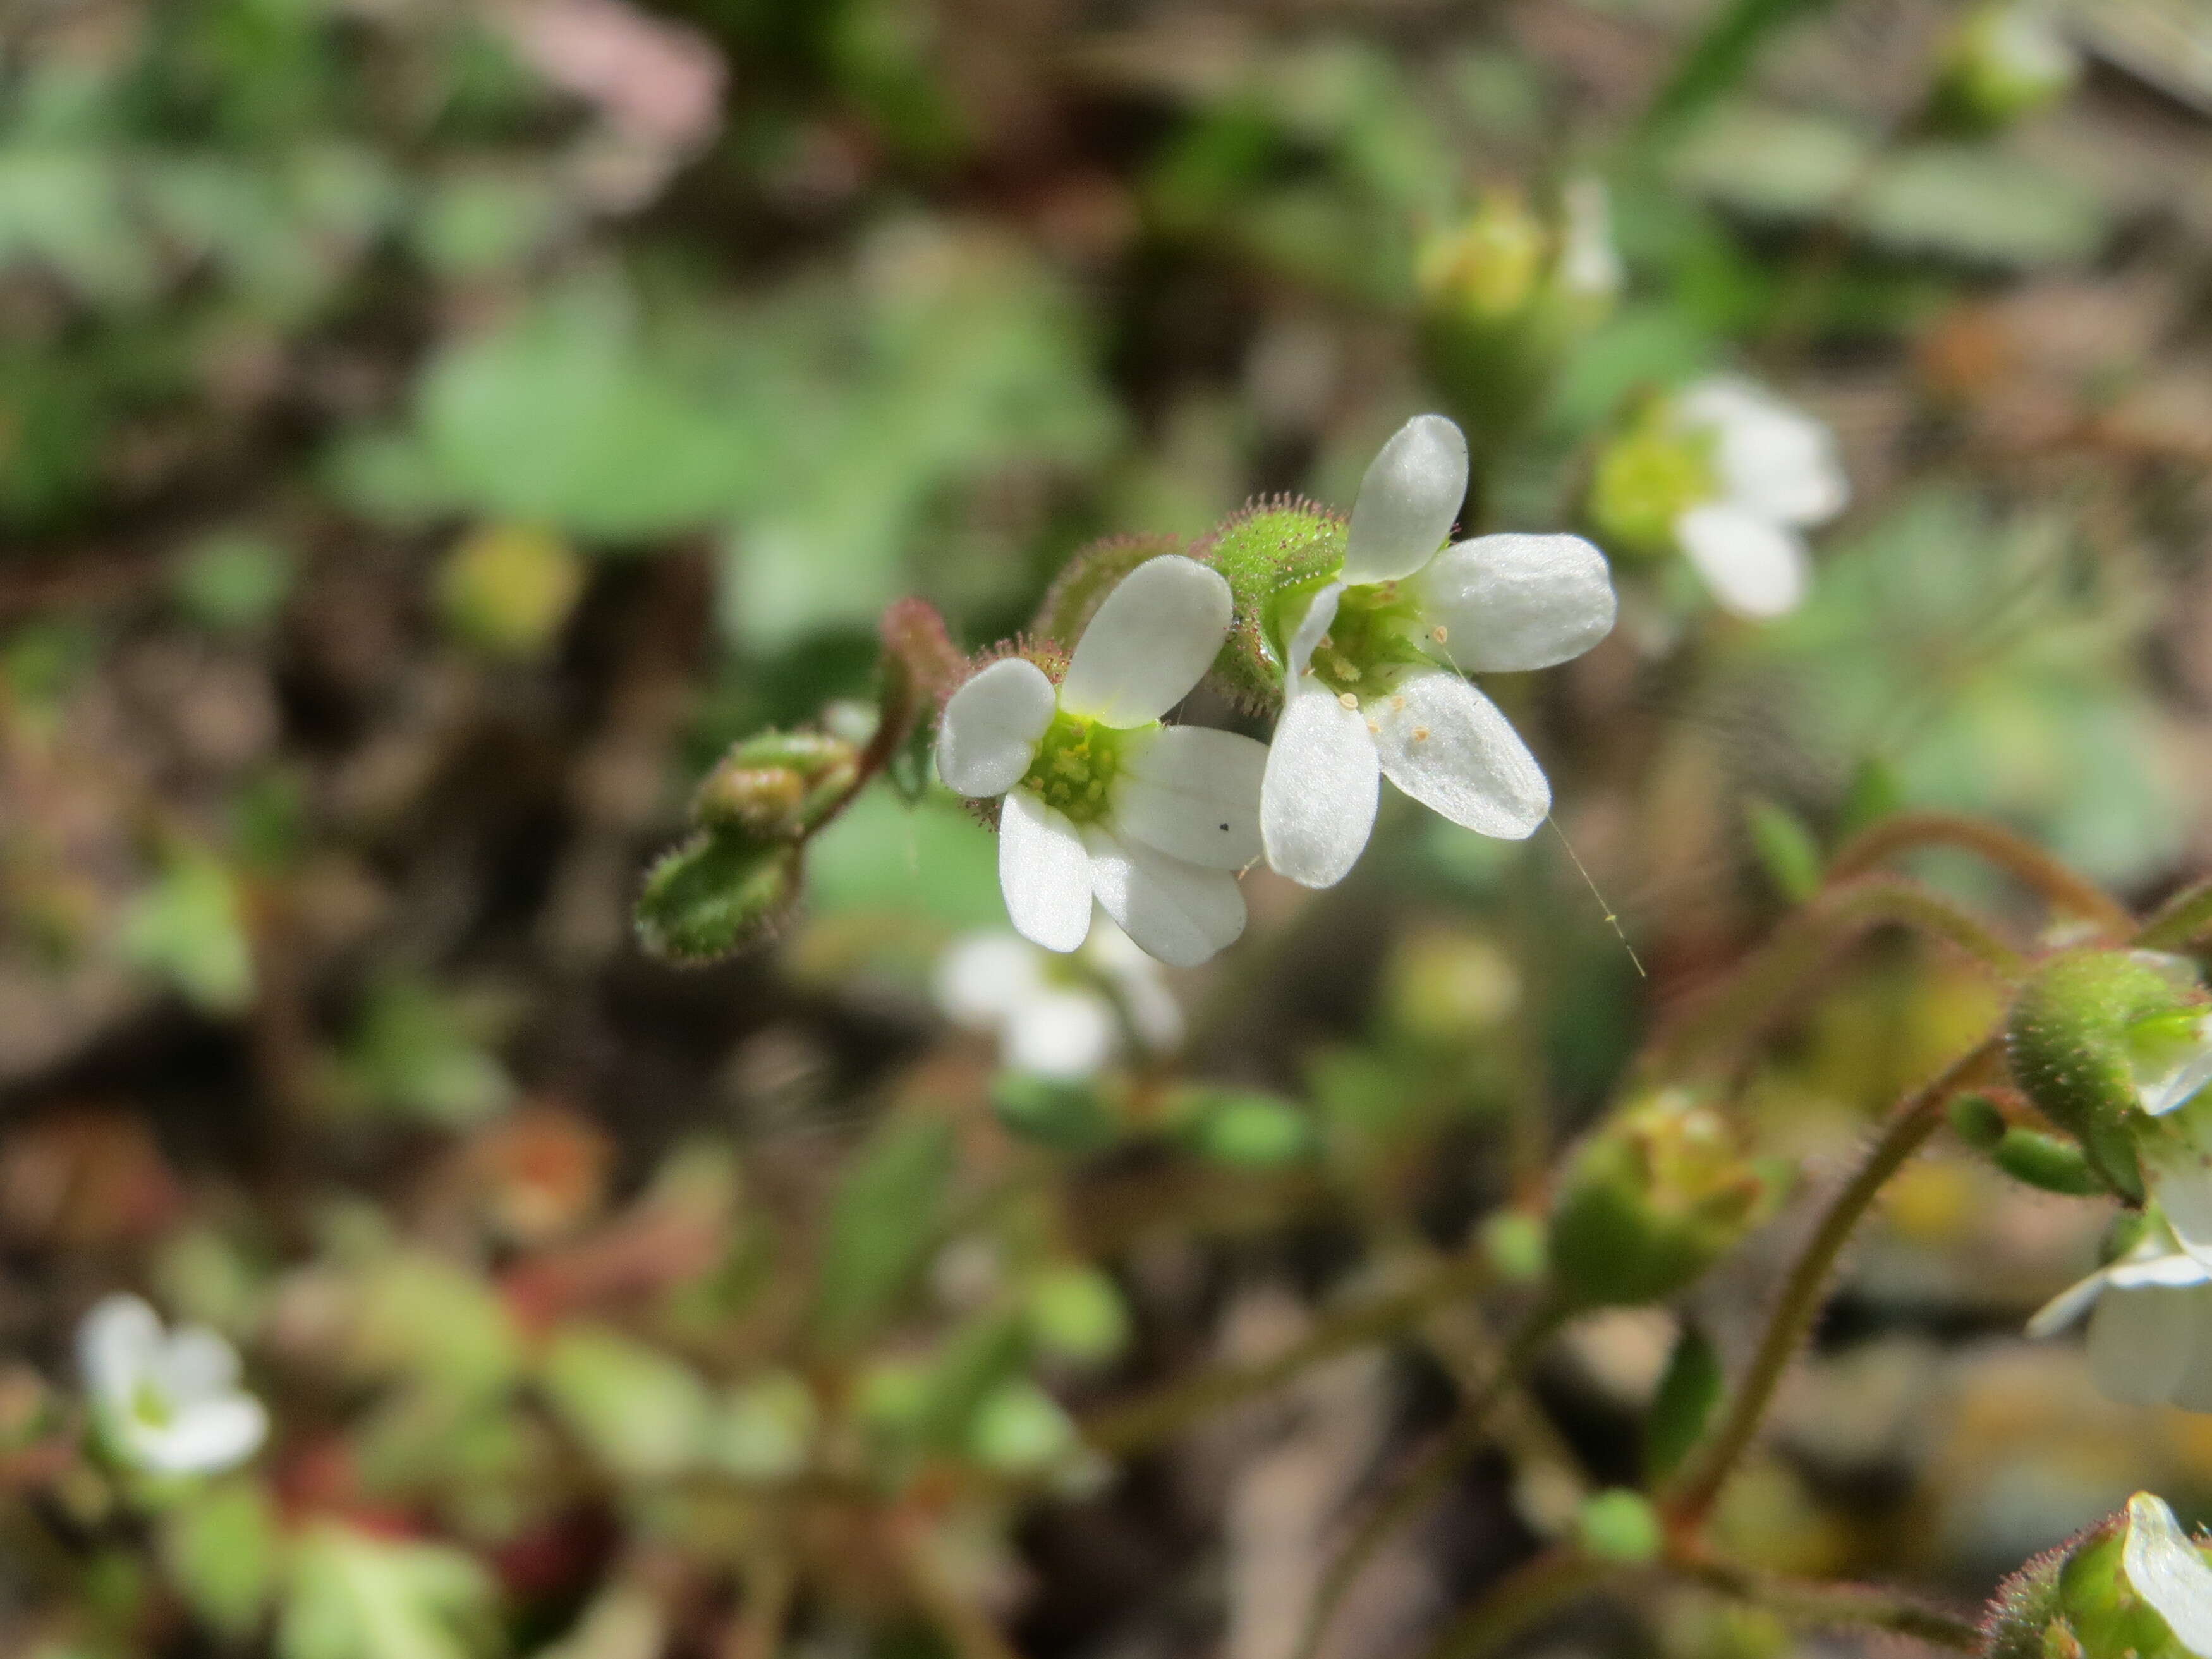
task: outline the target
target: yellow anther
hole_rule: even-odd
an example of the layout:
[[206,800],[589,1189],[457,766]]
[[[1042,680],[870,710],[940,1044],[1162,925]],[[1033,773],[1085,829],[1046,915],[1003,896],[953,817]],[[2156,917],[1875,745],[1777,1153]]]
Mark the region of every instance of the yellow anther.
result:
[[1437,624],[1430,631],[1430,636],[1435,643],[1440,646],[1444,645],[1448,639],[1448,629],[1443,624]]
[[1380,727],[1376,722],[1370,720],[1365,723],[1368,730],[1371,735],[1380,736]]
[[1356,710],[1358,705],[1357,697],[1349,692],[1339,694],[1338,701],[1342,707],[1349,710]]
[[1427,740],[1431,734],[1430,729],[1425,726],[1417,726],[1413,729],[1412,735],[1414,741],[1420,742]]
[[1403,695],[1394,695],[1391,700],[1391,706],[1394,711],[1401,712],[1407,708],[1407,700]]

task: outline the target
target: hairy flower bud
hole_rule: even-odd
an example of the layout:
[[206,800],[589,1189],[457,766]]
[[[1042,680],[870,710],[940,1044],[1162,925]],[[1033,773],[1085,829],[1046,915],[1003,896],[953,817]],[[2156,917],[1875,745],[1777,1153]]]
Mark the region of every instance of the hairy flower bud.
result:
[[1577,1306],[1631,1304],[1660,1300],[1685,1287],[1770,1212],[1780,1192],[1776,1172],[1745,1158],[1734,1131],[1717,1113],[1669,1090],[1618,1114],[1581,1146],[1568,1170],[1551,1217],[1550,1252],[1553,1276],[1564,1295]]
[[1270,712],[1281,705],[1288,639],[1314,597],[1344,562],[1347,522],[1340,516],[1307,501],[1279,497],[1249,505],[1224,521],[1193,552],[1226,580],[1236,604],[1231,629],[1212,669],[1222,687],[1252,713]]
[[2007,1027],[2008,1060],[2016,1083],[2040,1110],[2081,1143],[2090,1166],[2109,1188],[2132,1201],[2143,1195],[2136,1141],[2146,1115],[2168,1111],[2202,1085],[2200,1026],[2208,1010],[2188,963],[2152,952],[2081,949],[2052,957],[2030,980],[2014,1004]]
[[1993,1659],[2200,1659],[2212,1651],[2212,1570],[2202,1547],[2184,1534],[2169,1507],[2152,1493],[2137,1492],[2124,1511],[2029,1563],[2001,1586],[1984,1620],[1984,1653]]
[[736,743],[702,782],[692,803],[695,820],[708,829],[737,830],[763,840],[799,840],[815,827],[814,819],[850,789],[858,772],[859,750],[851,741],[826,734],[769,732]]
[[1942,125],[1964,132],[1984,133],[1997,131],[2062,99],[2081,75],[2081,57],[2063,33],[2053,7],[2033,0],[1995,0],[1972,9],[1952,32],[1941,57],[1939,77],[1932,98],[1932,112]]

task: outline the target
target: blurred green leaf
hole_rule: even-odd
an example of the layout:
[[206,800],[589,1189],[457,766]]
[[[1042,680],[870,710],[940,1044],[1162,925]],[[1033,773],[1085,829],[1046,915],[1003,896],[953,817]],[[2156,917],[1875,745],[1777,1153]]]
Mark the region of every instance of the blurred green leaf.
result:
[[512,1099],[514,1087],[500,1061],[482,1045],[470,1019],[450,990],[412,975],[391,975],[374,984],[342,1056],[343,1077],[349,1097],[374,1109],[451,1128],[482,1121]]
[[1826,10],[1833,0],[1723,0],[1659,92],[1646,117],[1647,126],[1679,120],[1729,93],[1748,76],[1759,52],[1772,37],[1787,27]]
[[1801,903],[1817,892],[1821,884],[1824,862],[1817,838],[1801,817],[1780,804],[1765,797],[1752,796],[1742,805],[1746,824],[1755,854],[1778,894],[1791,903]]
[[866,791],[830,827],[808,844],[808,902],[811,914],[823,917],[870,914],[921,916],[955,931],[1002,926],[1005,908],[1000,893],[995,839],[969,811],[940,792],[910,807],[886,789]]
[[608,1328],[572,1322],[556,1334],[542,1361],[538,1381],[558,1416],[609,1469],[626,1480],[663,1480],[692,1468],[699,1458],[710,1420],[710,1397],[698,1377],[679,1361]]
[[240,896],[234,880],[223,865],[203,854],[190,852],[177,858],[132,903],[123,918],[120,944],[128,961],[168,981],[188,1000],[210,1015],[233,1015],[243,1011],[254,999],[255,978],[251,945],[245,931]]
[[894,1117],[880,1124],[853,1157],[830,1209],[818,1272],[814,1310],[816,1328],[831,1346],[848,1346],[866,1338],[910,1285],[935,1247],[954,1169],[954,1139],[949,1124],[927,1117]]
[[1972,264],[2014,268],[2080,261],[2094,255],[2106,233],[2106,214],[2096,198],[2080,185],[2005,150],[1969,144],[1918,146],[1887,159],[1869,181],[1853,220],[1873,240],[1901,252],[1934,255]]
[[1698,1328],[1686,1324],[1676,1340],[1655,1397],[1644,1429],[1644,1462],[1648,1478],[1656,1482],[1670,1478],[1702,1437],[1706,1425],[1721,1397],[1724,1381],[1717,1349]]
[[249,532],[229,532],[210,537],[193,544],[176,565],[171,579],[179,605],[200,625],[220,631],[243,631],[262,627],[272,618],[291,592],[294,573],[290,555],[282,545]]
[[282,1659],[482,1659],[500,1650],[495,1586],[489,1574],[471,1556],[446,1546],[376,1538],[335,1522],[317,1522],[296,1543],[276,1646]]
[[201,1486],[161,1517],[160,1550],[167,1573],[199,1618],[226,1640],[240,1643],[252,1633],[270,1603],[281,1576],[283,1546],[274,1503],[258,1484],[245,1479],[232,1479]]

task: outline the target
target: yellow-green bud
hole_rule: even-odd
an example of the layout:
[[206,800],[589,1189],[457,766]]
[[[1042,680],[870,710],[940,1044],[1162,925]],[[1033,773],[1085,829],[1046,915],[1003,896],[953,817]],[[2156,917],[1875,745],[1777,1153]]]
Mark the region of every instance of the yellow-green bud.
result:
[[2147,1091],[2162,1088],[2173,1076],[2176,1051],[2193,1042],[2207,1002],[2185,962],[2148,952],[2089,949],[2063,952],[2044,963],[2016,998],[2007,1023],[2007,1059],[2015,1082],[2043,1114],[2080,1141],[2089,1165],[2109,1188],[2132,1201],[2144,1190],[2135,1145],[2136,1131],[2143,1125]]
[[2080,76],[2081,58],[2063,32],[2053,7],[2028,0],[1996,0],[1973,8],[1952,33],[1943,51],[1931,108],[1938,121],[1955,130],[1979,133],[1999,130],[2062,99]]
[[1215,662],[1213,673],[1222,688],[1253,713],[1268,712],[1280,707],[1287,641],[1313,595],[1341,568],[1346,551],[1346,522],[1342,517],[1307,501],[1280,498],[1251,504],[1228,517],[1194,550],[1194,556],[1214,568],[1230,585],[1235,604],[1231,629]]
[[858,774],[860,751],[851,741],[828,734],[768,732],[738,742],[708,775],[695,794],[692,809],[695,820],[708,829],[737,830],[760,840],[798,840],[811,831],[824,810],[848,793]]
[[542,528],[503,524],[474,531],[453,547],[437,576],[436,596],[441,615],[455,634],[483,651],[500,656],[527,658],[541,655],[552,645],[580,595],[585,571],[580,556],[560,538]]
[[1553,1278],[1563,1296],[1577,1307],[1640,1304],[1662,1299],[1688,1285],[1769,1212],[1779,1195],[1776,1176],[1746,1157],[1733,1130],[1719,1115],[1670,1090],[1621,1112],[1586,1140],[1573,1158],[1552,1212],[1549,1254]]

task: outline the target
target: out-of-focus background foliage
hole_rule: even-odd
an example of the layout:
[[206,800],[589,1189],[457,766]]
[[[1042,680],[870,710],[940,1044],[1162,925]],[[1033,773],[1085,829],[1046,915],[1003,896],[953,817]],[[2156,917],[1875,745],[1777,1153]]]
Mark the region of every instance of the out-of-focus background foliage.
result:
[[[1317,1315],[1536,1193],[1551,1154],[1600,1109],[1658,1012],[1761,937],[1844,832],[1899,805],[1992,815],[2137,900],[2211,856],[2212,14],[2196,0],[2086,0],[2061,20],[2087,66],[2070,96],[1996,131],[1925,120],[1961,10],[1918,0],[10,0],[0,12],[0,1644],[52,1656],[280,1649],[288,1659],[682,1655],[1286,1659],[1304,1597],[1360,1505],[1440,1419],[1490,1328],[1468,1306],[1113,1462],[1079,1449],[1076,1423],[1209,1361],[1279,1351]],[[808,898],[771,945],[694,972],[642,955],[628,909],[698,776],[732,738],[870,696],[881,606],[919,592],[975,647],[1017,629],[1074,547],[1114,531],[1193,537],[1255,493],[1302,491],[1343,507],[1382,437],[1450,394],[1424,375],[1415,252],[1486,204],[1544,204],[1582,177],[1607,185],[1626,287],[1482,483],[1494,527],[1573,528],[1592,446],[1640,392],[1727,368],[1754,374],[1837,431],[1855,490],[1802,611],[1764,627],[1718,616],[1677,569],[1623,562],[1620,629],[1571,669],[1495,685],[1554,777],[1559,828],[1517,847],[1389,813],[1354,879],[1318,896],[1255,872],[1247,940],[1174,985],[1191,1033],[1181,1081],[1102,1124],[1013,1085],[932,1003],[930,965],[956,936],[1002,922],[988,835],[946,799],[872,792],[811,848]],[[2033,1195],[1940,1148],[1901,1176],[1718,1527],[1740,1556],[1783,1571],[1892,1577],[1958,1604],[2142,1486],[2212,1511],[2212,1419],[2106,1405],[2070,1346],[2024,1343],[2024,1315],[2088,1265],[2106,1207]],[[1486,1455],[1366,1575],[1328,1650],[1396,1654],[1640,1465],[1640,1427],[1680,1317],[1649,1310],[1583,1320],[1547,1353]],[[133,1494],[87,1467],[52,1480],[78,1315],[125,1284],[238,1341],[276,1426],[251,1468],[184,1494]],[[1735,1082],[1764,1151],[1832,1173],[1893,1097],[1979,1034],[1996,1005],[1957,964],[1891,942],[1858,953]],[[1805,1641],[1768,1618],[1686,1592],[1576,1609],[1539,1638],[1556,1651],[1766,1656]],[[1724,1267],[1687,1310],[1733,1356],[1770,1288],[1775,1241]],[[2001,908],[2017,897],[1937,860],[1929,878]]]

